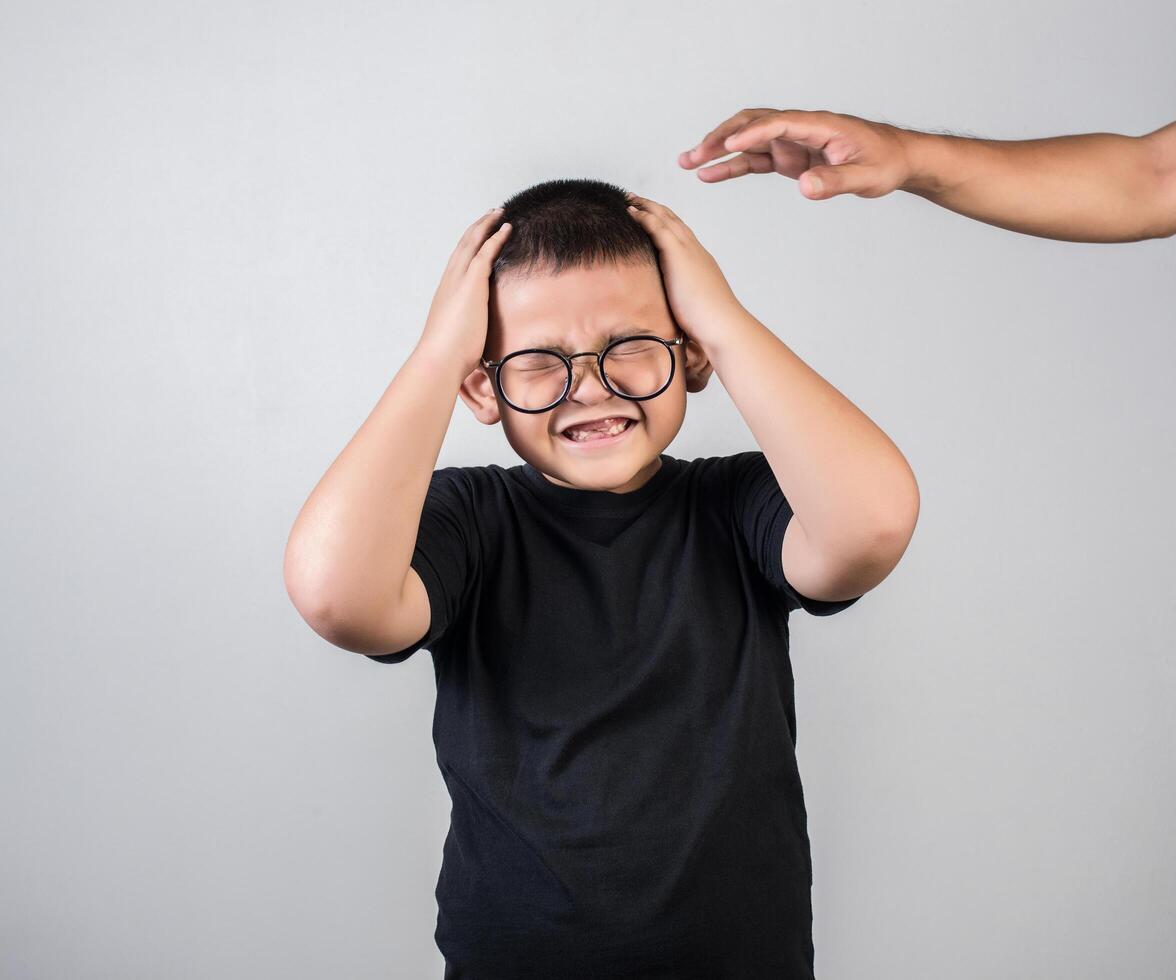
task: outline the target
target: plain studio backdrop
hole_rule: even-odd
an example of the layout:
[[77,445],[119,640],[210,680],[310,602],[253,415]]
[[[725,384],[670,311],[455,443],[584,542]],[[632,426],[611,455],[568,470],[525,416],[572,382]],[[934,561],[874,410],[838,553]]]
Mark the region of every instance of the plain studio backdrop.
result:
[[[909,127],[1009,139],[1101,130],[1139,135],[1176,118],[1176,8],[1169,3],[935,2],[877,5],[231,3],[6,3],[0,11],[0,408],[3,412],[0,975],[7,978],[439,978],[434,890],[450,808],[430,737],[436,683],[427,651],[393,667],[329,646],[302,621],[282,585],[283,546],[306,495],[368,414],[418,338],[439,277],[463,229],[518,189],[555,177],[600,177],[673,207],[718,260],[742,303],[886,431],[911,462],[922,489],[921,519],[907,554],[890,578],[843,615],[792,618],[801,762],[813,850],[816,967],[820,980],[1169,977],[1176,950],[1174,574],[1176,239],[1117,245],[1066,244],[1017,235],[961,218],[913,196],[806,202],[793,181],[771,174],[706,186],[675,157],[742,107],[828,108]],[[719,380],[695,396],[670,454],[686,459],[758,448]],[[459,400],[438,465],[518,464],[499,427],[482,427]]]

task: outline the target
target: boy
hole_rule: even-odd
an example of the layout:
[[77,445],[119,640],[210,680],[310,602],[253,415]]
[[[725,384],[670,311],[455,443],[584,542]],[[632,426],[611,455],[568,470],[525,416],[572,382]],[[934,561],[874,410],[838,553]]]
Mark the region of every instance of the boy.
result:
[[[453,805],[437,889],[437,939],[449,978],[813,978],[811,862],[798,764],[787,614],[799,608],[823,616],[845,609],[892,571],[913,533],[919,497],[911,469],[887,436],[740,306],[712,258],[670,209],[595,180],[550,181],[522,192],[471,226],[450,260],[420,341],[371,415],[312,493],[290,536],[285,581],[298,610],[330,643],[396,664],[424,646],[432,653],[437,686],[433,741]],[[764,450],[684,461],[663,453],[683,423],[687,392],[701,390],[715,370]],[[457,393],[483,424],[500,423],[523,464],[434,468]]]

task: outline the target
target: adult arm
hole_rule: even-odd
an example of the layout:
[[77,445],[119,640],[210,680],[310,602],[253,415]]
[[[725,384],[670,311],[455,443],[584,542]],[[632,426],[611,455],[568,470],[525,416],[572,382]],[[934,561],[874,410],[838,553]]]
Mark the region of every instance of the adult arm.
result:
[[[750,173],[776,173],[796,179],[803,195],[817,201],[848,193],[872,199],[901,189],[963,215],[1010,230],[1053,239],[1086,242],[1126,242],[1176,235],[1176,122],[1139,137],[1097,132],[1014,142],[925,133],[830,111],[744,109],[716,127],[694,148],[679,155],[679,166],[698,170],[699,179],[712,184]],[[716,158],[734,151],[738,154],[715,163]]]
[[1176,233],[1176,122],[1140,137],[1100,133],[1018,141],[985,140],[907,132],[911,174],[901,188],[957,213],[1003,228],[1040,237],[1079,242],[1124,242],[1169,237]]

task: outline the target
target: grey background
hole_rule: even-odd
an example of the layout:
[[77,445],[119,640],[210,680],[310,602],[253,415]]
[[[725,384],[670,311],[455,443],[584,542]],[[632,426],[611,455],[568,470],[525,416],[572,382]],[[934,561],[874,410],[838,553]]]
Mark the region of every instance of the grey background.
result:
[[[791,181],[768,175],[707,187],[674,160],[715,124],[745,106],[828,108],[908,126],[1008,139],[1102,130],[1139,135],[1176,117],[1176,8],[1167,3],[921,2],[898,5],[526,4],[7,3],[0,7],[0,408],[3,418],[0,896],[0,973],[7,978],[440,977],[433,892],[450,808],[430,742],[435,685],[427,652],[390,667],[329,646],[305,626],[285,594],[281,570],[286,536],[307,494],[371,409],[418,337],[438,278],[461,232],[481,213],[532,182],[566,175],[606,178],[675,208],[719,261],[744,304],[885,429],[910,460],[922,487],[922,518],[906,557],[888,580],[844,615],[793,619],[801,759],[814,855],[815,948],[821,980],[1170,977],[1176,885],[1172,565],[1176,487],[1171,381],[1176,353],[1176,240],[1107,246],[1045,242],[965,220],[911,196],[806,202]],[[721,384],[691,398],[684,430],[667,451],[683,459],[755,448]],[[458,401],[439,465],[518,462],[497,428],[483,428]]]

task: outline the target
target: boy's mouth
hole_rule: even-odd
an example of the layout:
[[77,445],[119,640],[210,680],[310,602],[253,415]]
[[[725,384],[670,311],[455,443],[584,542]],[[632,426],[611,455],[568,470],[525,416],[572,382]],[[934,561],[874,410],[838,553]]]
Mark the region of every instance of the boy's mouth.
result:
[[615,416],[567,427],[559,433],[563,440],[577,445],[606,444],[615,442],[621,438],[637,424],[636,420],[629,417]]

